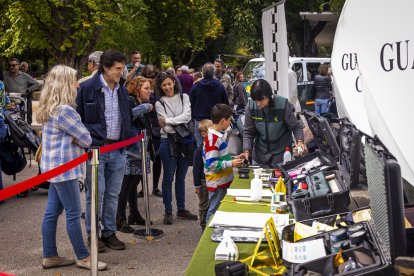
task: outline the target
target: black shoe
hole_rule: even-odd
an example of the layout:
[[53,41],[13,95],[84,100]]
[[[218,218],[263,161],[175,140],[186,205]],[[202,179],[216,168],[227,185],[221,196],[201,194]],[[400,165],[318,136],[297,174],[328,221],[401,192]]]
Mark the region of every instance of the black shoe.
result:
[[181,210],[177,212],[177,217],[183,219],[191,220],[193,221],[198,220],[198,217],[190,212],[191,211],[185,210]]
[[153,190],[152,194],[158,197],[163,197],[163,193],[157,188],[158,189]]
[[116,224],[118,232],[119,231],[125,233],[133,233],[135,230],[127,224],[126,219],[121,219],[123,220],[117,220],[117,224]]
[[[98,239],[98,253],[101,253],[105,251],[106,249],[104,242],[99,238]],[[91,241],[91,238],[92,237],[88,236],[87,240],[87,244],[90,248]]]
[[163,223],[167,225],[171,225],[173,222],[173,215],[171,214],[165,214],[164,217]]
[[117,238],[115,233],[113,233],[113,234],[107,237],[103,237],[101,238],[105,245],[106,246],[114,250],[124,250],[125,248],[125,243],[121,241]]
[[123,225],[125,226],[123,226],[118,227],[117,225],[117,230],[123,233],[131,233],[135,232],[135,229],[134,229],[128,225]]
[[[138,216],[129,216],[128,219],[128,224],[131,225],[141,225],[145,226],[145,219],[140,215]],[[151,225],[153,224],[151,221]]]
[[143,198],[144,196],[142,189],[138,194],[137,198]]

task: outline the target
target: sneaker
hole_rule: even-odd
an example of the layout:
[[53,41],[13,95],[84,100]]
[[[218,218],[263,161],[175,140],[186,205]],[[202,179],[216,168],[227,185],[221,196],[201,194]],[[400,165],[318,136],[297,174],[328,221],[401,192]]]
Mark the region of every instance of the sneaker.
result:
[[163,197],[163,194],[160,189],[156,188],[158,189],[153,190],[152,194],[158,197]]
[[142,189],[138,194],[137,198],[143,198],[144,196]]
[[167,225],[171,225],[173,222],[173,215],[171,214],[165,214],[164,217],[163,223]]
[[[98,239],[98,253],[101,253],[105,251],[106,249],[104,242],[99,238]],[[91,238],[92,237],[88,236],[87,240],[87,244],[90,248],[91,241]]]
[[[91,262],[90,257],[87,261],[83,261],[79,260],[76,261],[76,264],[78,268],[86,269],[90,270],[91,268]],[[103,262],[98,261],[98,271],[101,271],[106,269],[107,268],[107,264]]]
[[190,212],[190,211],[183,209],[185,210],[181,210],[177,212],[177,217],[182,219],[193,220],[193,221],[198,220],[198,217]]
[[125,243],[121,241],[117,238],[115,233],[113,233],[113,234],[107,237],[103,237],[101,238],[105,245],[106,246],[114,250],[124,250],[125,248]]
[[53,256],[55,257],[51,257],[43,258],[42,262],[42,266],[44,269],[48,269],[56,267],[68,266],[74,264],[76,260],[72,259],[67,259],[63,257],[57,256]]

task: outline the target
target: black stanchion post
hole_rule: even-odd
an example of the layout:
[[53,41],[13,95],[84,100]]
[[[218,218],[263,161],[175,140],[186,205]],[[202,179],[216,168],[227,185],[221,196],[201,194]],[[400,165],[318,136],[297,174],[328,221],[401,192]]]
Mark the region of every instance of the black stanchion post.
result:
[[134,237],[137,238],[151,240],[155,239],[160,238],[164,235],[164,231],[157,229],[151,229],[150,211],[149,206],[149,192],[148,187],[147,162],[147,141],[146,130],[141,131],[144,137],[141,141],[142,161],[142,182],[144,195],[145,219],[145,229],[136,230],[134,233]]
[[98,178],[99,152],[99,147],[91,147],[88,152],[89,165],[91,166],[91,213],[90,211],[91,217],[91,247],[90,245],[91,251],[91,275],[96,276],[98,272],[98,228],[99,216],[98,193]]

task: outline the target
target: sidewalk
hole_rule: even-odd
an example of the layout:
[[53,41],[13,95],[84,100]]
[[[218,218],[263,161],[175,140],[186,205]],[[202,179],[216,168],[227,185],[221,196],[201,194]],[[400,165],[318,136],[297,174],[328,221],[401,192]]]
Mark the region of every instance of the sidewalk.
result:
[[[153,227],[164,231],[165,236],[157,241],[135,240],[131,234],[118,233],[119,238],[127,244],[126,250],[120,251],[115,251],[108,248],[105,253],[99,254],[99,260],[107,262],[109,269],[98,274],[105,275],[183,275],[201,235],[201,229],[197,221],[188,221],[174,218],[174,224],[165,226],[162,222],[164,208],[161,198],[150,195],[150,208]],[[41,189],[30,192],[28,198],[12,198],[7,200],[6,204],[0,207],[0,234],[2,238],[0,244],[0,270],[18,275],[90,275],[90,271],[78,269],[74,266],[45,270],[41,269],[42,247],[41,226],[47,199],[47,190]],[[57,239],[59,254],[68,257],[73,257],[72,249],[65,228],[65,215],[61,214],[58,228]],[[197,214],[198,208],[198,199],[194,191],[192,180],[192,174],[188,172],[186,182],[186,208]],[[27,179],[37,174],[37,165],[32,160],[32,168],[26,167],[24,171],[18,174],[16,182],[12,177],[3,175],[6,187]],[[144,214],[143,199],[138,199],[140,212]],[[85,195],[82,191],[82,202],[85,207]],[[152,180],[150,176],[150,192],[152,191]],[[132,226],[136,229],[142,229],[142,226]],[[82,226],[84,230],[84,223],[82,219]]]

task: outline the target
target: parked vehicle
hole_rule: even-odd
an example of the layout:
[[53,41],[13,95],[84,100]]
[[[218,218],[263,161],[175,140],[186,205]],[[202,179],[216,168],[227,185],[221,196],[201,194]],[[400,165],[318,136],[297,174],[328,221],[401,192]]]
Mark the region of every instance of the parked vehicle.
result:
[[[320,64],[330,64],[331,58],[307,57],[289,57],[289,67],[295,72],[297,76],[298,90],[298,99],[300,103],[302,109],[314,110],[314,102],[310,95],[313,87],[313,80],[314,76],[318,73],[318,68]],[[250,87],[253,82],[258,79],[265,79],[265,57],[251,59],[248,63],[247,63],[243,71],[246,81],[244,84],[246,88],[248,95],[250,94]]]

